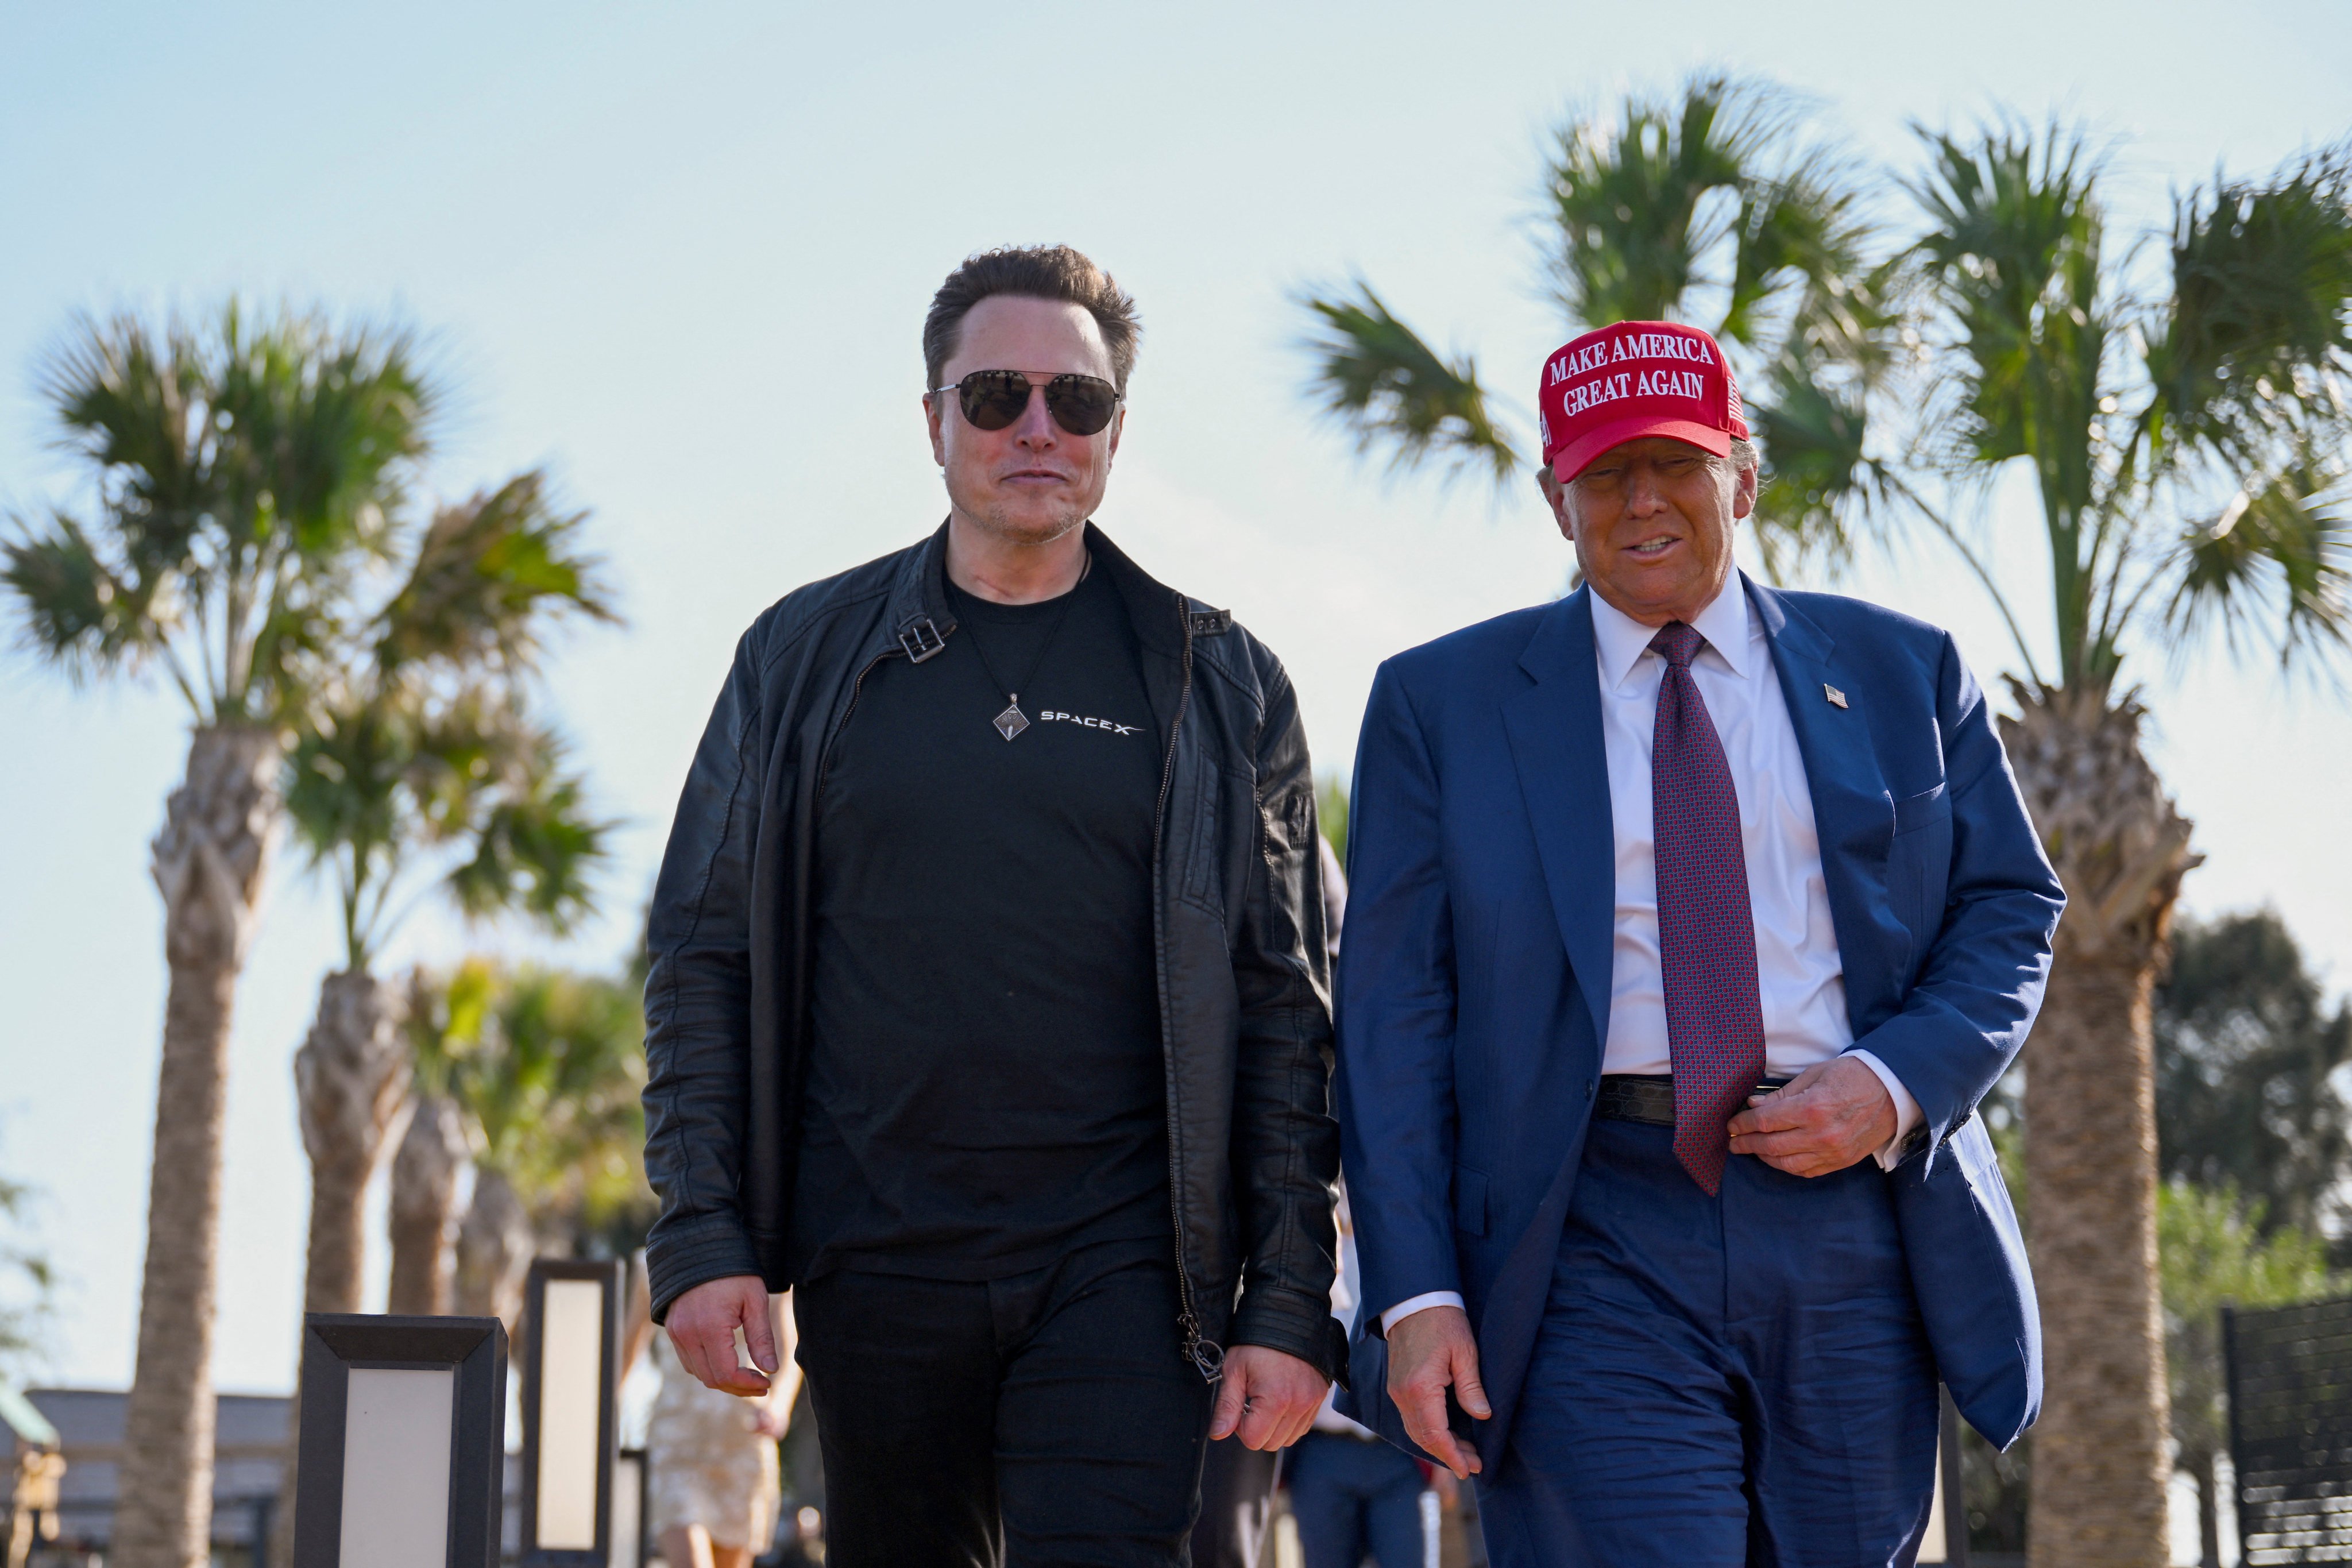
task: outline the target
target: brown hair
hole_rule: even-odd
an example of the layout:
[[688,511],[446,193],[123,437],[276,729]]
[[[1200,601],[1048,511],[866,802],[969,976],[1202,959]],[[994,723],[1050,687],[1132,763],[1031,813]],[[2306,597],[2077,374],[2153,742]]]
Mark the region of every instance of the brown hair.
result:
[[994,295],[1008,295],[1073,303],[1087,309],[1097,321],[1111,358],[1116,385],[1123,395],[1139,343],[1140,327],[1133,299],[1088,258],[1068,246],[1001,247],[971,255],[948,277],[934,296],[921,333],[929,388],[939,387],[946,362],[954,352],[963,317],[979,302]]

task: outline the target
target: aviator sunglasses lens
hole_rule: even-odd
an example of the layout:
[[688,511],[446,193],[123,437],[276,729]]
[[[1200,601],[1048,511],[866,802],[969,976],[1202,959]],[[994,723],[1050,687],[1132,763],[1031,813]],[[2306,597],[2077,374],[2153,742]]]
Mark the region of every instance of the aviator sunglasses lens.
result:
[[[1029,402],[1031,384],[1026,375],[1017,371],[973,372],[958,384],[959,402],[965,419],[978,429],[993,432],[1007,428],[1020,419]],[[1115,386],[1100,378],[1074,374],[1055,376],[1044,388],[1047,409],[1056,423],[1070,435],[1087,437],[1098,433],[1109,424],[1118,401]]]
[[1118,401],[1116,390],[1110,384],[1095,377],[1067,374],[1054,377],[1045,389],[1046,405],[1055,420],[1072,435],[1085,437],[1098,433],[1110,423]]
[[1030,385],[1025,375],[1016,371],[987,371],[970,374],[958,384],[959,399],[964,417],[976,428],[991,432],[1006,428],[1018,420],[1029,402]]

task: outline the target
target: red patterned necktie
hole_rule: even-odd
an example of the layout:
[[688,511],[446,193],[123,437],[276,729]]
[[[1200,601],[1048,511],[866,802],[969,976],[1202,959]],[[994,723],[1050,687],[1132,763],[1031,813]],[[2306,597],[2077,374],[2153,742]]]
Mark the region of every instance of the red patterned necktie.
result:
[[1654,860],[1660,949],[1675,1107],[1675,1153],[1694,1179],[1710,1196],[1717,1194],[1728,1153],[1726,1122],[1742,1108],[1763,1073],[1765,1059],[1754,931],[1746,874],[1738,797],[1720,741],[1689,669],[1705,640],[1695,628],[1677,620],[1662,627],[1649,646],[1667,660],[1656,706],[1653,754]]

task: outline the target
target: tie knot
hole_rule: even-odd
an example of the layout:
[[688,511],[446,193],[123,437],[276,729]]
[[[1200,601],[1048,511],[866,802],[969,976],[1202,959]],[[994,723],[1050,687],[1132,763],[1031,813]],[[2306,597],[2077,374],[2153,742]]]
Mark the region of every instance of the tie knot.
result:
[[1693,626],[1679,621],[1673,621],[1661,627],[1649,645],[1651,648],[1658,652],[1675,668],[1687,669],[1698,650],[1706,645],[1704,637]]

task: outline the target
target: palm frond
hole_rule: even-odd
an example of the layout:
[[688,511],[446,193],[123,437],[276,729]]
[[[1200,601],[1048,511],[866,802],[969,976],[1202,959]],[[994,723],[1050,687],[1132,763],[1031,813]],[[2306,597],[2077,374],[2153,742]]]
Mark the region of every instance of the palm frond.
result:
[[1836,354],[1858,364],[1884,360],[1883,338],[1892,321],[1889,268],[1872,267],[1866,258],[1877,244],[1877,226],[1866,216],[1864,176],[1851,161],[1832,148],[1807,146],[1782,170],[1763,162],[1742,183],[1727,306],[1717,335],[1759,351],[1773,341],[1772,322],[1783,300],[1790,304],[1779,341],[1805,343],[1812,352]]
[[[61,444],[86,467],[100,503],[83,531],[110,578],[105,616],[92,618],[87,598],[102,584],[89,575],[79,613],[35,630],[35,643],[79,660],[85,672],[136,664],[98,654],[158,649],[202,721],[298,719],[311,689],[332,677],[331,646],[342,638],[358,593],[358,566],[385,547],[408,476],[425,454],[438,392],[421,369],[414,335],[396,329],[338,325],[317,313],[251,312],[233,300],[203,326],[130,316],[78,319],[41,363],[37,382],[58,423]],[[71,584],[59,581],[54,609],[70,609]],[[80,634],[60,644],[51,636],[71,624]],[[47,549],[52,573],[66,558]],[[52,530],[47,545],[70,543]]]
[[151,323],[127,314],[107,319],[80,315],[38,362],[35,384],[58,421],[61,447],[85,460],[95,472],[105,503],[107,531],[121,543],[127,575],[150,584],[179,574],[200,582],[205,563],[197,552],[198,534],[215,519],[220,501],[215,469],[221,429],[215,403],[218,350],[182,322]]
[[1778,109],[1760,90],[1712,76],[1689,82],[1678,100],[1628,99],[1612,124],[1587,116],[1558,132],[1544,179],[1548,205],[1559,237],[1550,263],[1559,301],[1572,321],[1591,327],[1624,320],[1673,320],[1729,217],[1712,195],[1738,189],[1754,144],[1767,137]]
[[2097,161],[2081,136],[2056,124],[2039,133],[2009,124],[1987,129],[1969,140],[1921,131],[1930,153],[1930,172],[1910,186],[1930,226],[1917,246],[1950,317],[1968,461],[1985,464],[2030,456],[2039,468],[2045,495],[2072,517],[2090,505],[2090,426],[2096,415],[2110,322],[2103,308],[2099,267],[2104,222],[2096,198]]
[[2265,181],[2222,179],[2177,199],[2171,239],[2173,287],[2150,336],[2147,368],[2157,393],[2147,413],[2148,425],[2176,462],[2191,459],[2197,448],[2238,464],[2261,465],[2315,418],[2342,431],[2347,419],[2344,384],[2352,359],[2352,142],[2302,156]]
[[606,842],[613,825],[592,817],[586,808],[584,782],[579,774],[563,771],[562,752],[552,736],[541,734],[532,747],[526,775],[490,802],[474,832],[472,856],[451,871],[447,886],[462,910],[479,919],[509,909],[525,911],[560,935],[593,909],[593,878],[607,855]]
[[341,329],[320,314],[281,313],[248,328],[244,312],[233,307],[223,317],[216,419],[232,436],[222,464],[233,524],[257,541],[284,534],[285,546],[304,558],[334,557],[350,549],[381,550],[386,519],[404,495],[405,470],[425,452],[442,394],[421,368],[419,345],[413,331],[361,322]]
[[14,536],[0,545],[0,583],[17,602],[27,646],[79,679],[114,671],[155,649],[164,630],[152,616],[152,586],[109,563],[85,528],[73,517],[57,510],[44,527],[18,521],[11,531]]
[[616,618],[595,558],[579,552],[578,542],[585,512],[561,513],[548,503],[546,477],[535,469],[437,513],[419,541],[408,578],[379,616],[375,656],[386,670],[425,660],[519,670],[530,667],[550,623],[567,610],[608,622]]
[[2219,515],[2190,526],[2179,542],[2179,577],[2167,611],[2172,626],[2185,637],[2217,626],[2233,648],[2268,641],[2283,666],[2303,654],[2340,652],[2352,644],[2352,489],[2337,458],[2307,454],[2286,472],[2240,493]]
[[1888,476],[1865,450],[1870,431],[1867,401],[1855,387],[1833,384],[1794,351],[1775,360],[1758,395],[1747,401],[1748,419],[1768,458],[1754,519],[1763,564],[1774,582],[1783,582],[1799,564],[1815,563],[1833,577],[1853,556],[1857,534],[1888,499]]
[[1517,471],[1521,459],[1516,447],[1493,416],[1473,358],[1463,356],[1450,363],[1391,311],[1369,285],[1359,280],[1354,299],[1304,295],[1299,301],[1319,320],[1318,331],[1303,345],[1316,361],[1310,382],[1326,415],[1352,434],[1360,452],[1388,444],[1393,468],[1412,468],[1436,458],[1458,469],[1484,467],[1499,485]]

